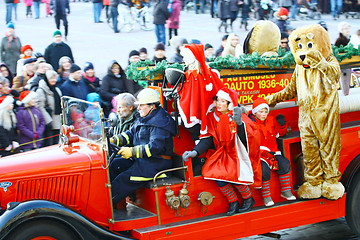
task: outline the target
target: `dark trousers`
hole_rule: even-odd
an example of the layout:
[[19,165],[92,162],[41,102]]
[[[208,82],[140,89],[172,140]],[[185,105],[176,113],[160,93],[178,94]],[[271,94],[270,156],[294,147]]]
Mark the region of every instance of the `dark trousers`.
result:
[[134,162],[129,159],[125,159],[121,157],[116,157],[111,163],[109,167],[110,179],[111,180],[112,198],[113,204],[114,206],[132,193],[144,186],[148,181],[130,181],[131,173],[133,172],[132,167]]
[[175,29],[169,28],[169,41],[172,37],[172,31],[174,31],[174,36],[178,36],[178,29]]
[[[278,163],[279,169],[274,171],[276,171],[276,172],[279,176],[282,175],[289,173],[290,171],[291,165],[290,167],[290,162],[288,159],[281,155],[276,155],[275,157]],[[262,172],[262,181],[266,181],[270,180],[271,174],[271,170],[269,166],[265,161],[261,160]]]
[[66,15],[65,16],[61,16],[55,15],[55,21],[57,30],[58,29],[60,29],[60,20],[64,21],[63,22],[63,23],[65,30],[65,37],[68,36],[68,23]]
[[59,141],[59,130],[57,129],[52,129],[51,125],[47,126],[46,125],[43,135],[44,140],[43,143],[43,147],[54,145],[58,143]]

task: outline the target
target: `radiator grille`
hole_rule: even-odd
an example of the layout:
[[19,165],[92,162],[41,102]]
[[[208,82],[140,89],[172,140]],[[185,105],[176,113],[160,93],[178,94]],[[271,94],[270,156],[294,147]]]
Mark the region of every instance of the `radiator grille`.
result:
[[78,202],[78,196],[81,191],[81,175],[68,175],[70,176],[53,177],[45,178],[30,180],[23,180],[18,182],[18,190],[17,201],[21,202],[28,199],[34,199],[51,200],[63,203],[67,205],[77,206]]

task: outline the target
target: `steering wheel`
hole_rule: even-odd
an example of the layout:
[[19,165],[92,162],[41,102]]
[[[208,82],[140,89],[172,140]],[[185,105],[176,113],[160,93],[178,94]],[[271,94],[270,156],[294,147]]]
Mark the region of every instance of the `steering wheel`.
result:
[[116,156],[118,152],[118,151],[122,148],[113,143],[109,141],[109,143],[111,154],[109,158],[109,162],[111,162]]

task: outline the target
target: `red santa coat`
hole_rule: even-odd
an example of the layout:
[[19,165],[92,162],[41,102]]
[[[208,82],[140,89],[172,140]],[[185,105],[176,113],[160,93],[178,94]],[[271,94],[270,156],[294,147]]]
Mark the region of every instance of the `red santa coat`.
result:
[[260,140],[258,130],[253,125],[250,119],[250,124],[245,125],[247,135],[249,154],[240,140],[237,134],[237,124],[229,119],[229,114],[232,115],[232,110],[227,114],[221,114],[215,108],[215,111],[208,114],[207,125],[208,123],[208,133],[200,137],[202,138],[212,136],[216,151],[208,151],[207,155],[207,159],[202,169],[202,175],[207,179],[217,180],[240,184],[251,185],[254,187],[261,187],[261,177],[262,175],[260,162],[259,151]]
[[[278,123],[274,117],[270,116],[269,115],[265,121],[262,121],[255,118],[251,112],[250,110],[249,115],[249,116],[255,124],[257,128],[258,128],[261,135],[261,144],[260,148],[261,152],[265,151],[270,152],[274,152],[276,156],[281,154],[281,153],[278,148],[276,140],[277,137],[285,135],[287,131],[288,126],[288,122],[283,126],[282,126]],[[268,162],[266,158],[261,158],[261,160]]]
[[201,67],[197,70],[190,70],[186,71],[186,81],[184,84],[183,88],[179,93],[179,99],[178,103],[180,115],[186,128],[190,128],[197,124],[201,124],[201,134],[206,134],[207,118],[207,113],[212,109],[213,98],[219,90],[225,86],[220,79],[218,74],[210,69],[205,62],[204,48],[202,44],[198,45],[194,44],[184,46],[191,50],[195,57],[199,62]]

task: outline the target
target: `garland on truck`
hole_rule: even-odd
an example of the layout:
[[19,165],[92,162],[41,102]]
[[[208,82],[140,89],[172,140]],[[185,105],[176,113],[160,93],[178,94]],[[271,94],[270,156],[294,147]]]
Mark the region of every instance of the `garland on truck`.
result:
[[[208,63],[211,68],[219,70],[224,69],[238,69],[248,67],[255,69],[263,66],[271,68],[269,69],[278,68],[289,68],[293,65],[295,65],[295,61],[291,51],[286,51],[282,49],[279,49],[277,57],[262,57],[257,53],[241,55],[237,58],[231,56],[221,57],[214,57],[210,58]],[[128,79],[131,79],[143,86],[147,85],[147,81],[140,81],[146,79],[152,79],[159,74],[163,74],[166,68],[174,68],[184,70],[184,65],[179,63],[169,64],[164,60],[161,62],[156,64],[150,60],[143,61],[139,61],[136,63],[132,63],[127,69],[126,74]],[[358,48],[356,48],[351,44],[339,47],[332,46],[333,53],[339,62],[344,60],[353,56],[360,56],[360,44]],[[140,70],[139,68],[144,68]]]

